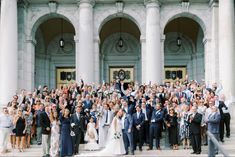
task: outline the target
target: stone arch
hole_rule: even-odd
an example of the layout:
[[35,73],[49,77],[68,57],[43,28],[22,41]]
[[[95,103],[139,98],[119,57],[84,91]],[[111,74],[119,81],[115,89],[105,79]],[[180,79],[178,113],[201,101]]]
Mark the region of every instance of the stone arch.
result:
[[[101,53],[105,55],[107,55],[107,52],[115,52],[112,54],[116,55],[120,55],[122,56],[123,54],[117,51],[115,47],[116,46],[116,42],[119,37],[119,33],[115,33],[111,35],[105,39],[103,45],[101,49]],[[137,49],[137,50],[139,49],[140,51],[140,44],[138,43],[139,41],[134,37],[130,34],[128,33],[122,33],[122,37],[127,41],[131,41],[130,42],[128,46],[126,44],[127,48],[127,52],[126,53],[130,55],[134,55],[133,54],[137,56],[140,55],[138,51],[134,51]],[[111,46],[110,43],[113,43]],[[111,51],[112,50],[114,51]]]
[[75,34],[76,34],[75,24],[67,17],[64,15],[57,13],[50,13],[48,14],[43,15],[39,17],[38,17],[32,25],[30,29],[31,33],[30,31],[30,35],[34,38],[35,38],[35,35],[37,30],[40,26],[43,23],[48,20],[55,18],[61,18],[65,20],[71,24],[73,26]]
[[168,18],[165,18],[167,19],[163,22],[162,26],[163,24],[162,34],[164,34],[164,31],[168,23],[169,23],[173,20],[180,17],[184,17],[189,18],[197,22],[203,31],[204,37],[206,36],[207,32],[207,28],[205,22],[197,15],[187,12],[181,12],[183,13],[179,13],[172,16]]
[[138,6],[133,6],[134,8],[131,7],[131,8],[128,7],[124,9],[122,13],[118,13],[115,6],[111,6],[113,7],[108,7],[104,9],[97,9],[97,10],[94,14],[94,19],[96,19],[94,25],[94,34],[97,36],[99,36],[100,31],[105,23],[110,20],[119,17],[124,17],[131,20],[133,22],[138,26],[139,30],[141,35],[145,35],[146,19],[146,15],[144,6],[141,6],[141,8]]
[[[196,52],[196,48],[192,40],[192,39],[185,35],[181,33],[175,32],[170,32],[168,35],[169,40],[165,40],[164,47],[164,54],[171,51],[170,49],[174,49],[172,50],[175,51],[176,54],[180,55],[180,52],[182,55],[182,51],[180,50],[184,49],[188,52],[192,52],[190,53],[195,54]],[[175,49],[170,47],[172,47],[172,43],[176,41],[175,40],[178,36],[179,35],[180,35],[182,39],[182,46],[179,48],[174,50]],[[176,45],[175,47],[177,47]]]
[[113,14],[111,15],[110,15],[104,19],[103,20],[98,27],[98,32],[99,34],[105,24],[109,21],[116,18],[122,17],[126,18],[131,21],[135,23],[135,24],[138,28],[141,34],[141,28],[139,24],[136,20],[136,19],[131,16],[127,14],[122,14],[119,16],[115,15],[117,14]]

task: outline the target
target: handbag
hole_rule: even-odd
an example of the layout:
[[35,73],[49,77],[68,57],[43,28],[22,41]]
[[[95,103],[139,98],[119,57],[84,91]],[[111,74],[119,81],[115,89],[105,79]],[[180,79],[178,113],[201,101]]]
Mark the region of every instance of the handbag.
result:
[[15,135],[16,132],[16,129],[15,127],[12,131]]

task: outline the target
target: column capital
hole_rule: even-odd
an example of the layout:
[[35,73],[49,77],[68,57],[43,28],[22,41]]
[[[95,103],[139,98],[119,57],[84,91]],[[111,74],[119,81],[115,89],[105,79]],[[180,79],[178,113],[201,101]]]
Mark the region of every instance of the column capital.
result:
[[31,43],[35,46],[37,43],[36,39],[30,36],[26,37],[26,43]]
[[100,37],[98,36],[94,36],[94,42],[96,42],[100,44]]
[[141,35],[140,38],[140,40],[141,44],[142,42],[146,42],[146,36],[145,35]]
[[95,4],[95,0],[77,0],[77,5],[80,6],[82,5],[80,4],[88,4],[92,5],[92,8]]
[[204,45],[208,43],[209,42],[211,42],[211,38],[209,38],[205,37],[204,39],[203,37],[203,43]]
[[79,35],[75,35],[74,38],[75,43],[79,43]]
[[160,4],[159,0],[144,0],[144,5],[145,3],[146,7],[160,7],[161,4]]
[[160,38],[161,42],[164,42],[166,38],[166,36],[167,35],[163,34],[161,36],[161,40]]

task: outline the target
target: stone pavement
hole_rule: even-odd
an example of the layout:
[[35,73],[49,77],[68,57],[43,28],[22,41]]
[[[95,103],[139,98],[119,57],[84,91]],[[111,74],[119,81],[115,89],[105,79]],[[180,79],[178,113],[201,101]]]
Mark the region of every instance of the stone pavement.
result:
[[[168,148],[164,148],[163,146],[161,151],[157,150],[147,151],[146,150],[147,147],[145,146],[142,152],[138,151],[139,150],[135,151],[135,156],[152,157],[150,156],[169,157],[196,157],[200,156],[205,157],[207,156],[207,146],[203,146],[202,149],[202,154],[198,155],[194,155],[190,154],[192,151],[191,149],[187,150],[182,149],[182,147],[181,146],[179,150],[171,150]],[[0,156],[7,157],[41,157],[42,155],[42,150],[41,146],[35,145],[31,145],[33,146],[29,149],[27,149],[23,152],[19,152],[17,149],[11,150],[8,153],[0,155]],[[235,144],[234,140],[235,136],[234,136],[229,139],[225,139],[224,148],[230,152],[230,155],[235,157]],[[95,151],[92,152],[83,150],[84,145],[81,145],[81,149],[80,153],[83,154],[79,156],[95,156]],[[224,155],[219,154],[218,157],[222,157]],[[93,155],[88,155],[91,153]],[[130,156],[132,155],[127,155]]]

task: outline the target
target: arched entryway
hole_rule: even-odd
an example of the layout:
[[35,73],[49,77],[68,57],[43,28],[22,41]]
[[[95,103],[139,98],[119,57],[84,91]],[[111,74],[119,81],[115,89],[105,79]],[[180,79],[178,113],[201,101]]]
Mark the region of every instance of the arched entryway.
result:
[[203,30],[199,24],[191,18],[185,17],[179,17],[169,21],[164,30],[165,37],[164,48],[164,53],[165,73],[165,77],[166,81],[184,80],[187,74],[190,80],[194,79],[200,81],[205,78],[205,73],[204,50],[204,46],[203,42],[204,34]]
[[140,31],[138,27],[134,22],[129,19],[125,17],[118,17],[110,20],[105,23],[102,27],[99,34],[101,43],[100,60],[100,65],[101,69],[100,76],[101,80],[109,82],[115,80],[118,76],[120,79],[124,79],[124,82],[141,81],[141,56],[140,35]]
[[35,38],[37,42],[35,49],[35,86],[42,85],[47,85],[51,88],[57,88],[64,84],[68,84],[76,80],[75,73],[75,45],[74,40],[75,30],[72,24],[66,19],[59,16],[48,19],[40,24],[36,30],[35,34]]

